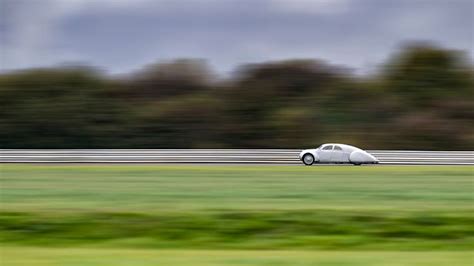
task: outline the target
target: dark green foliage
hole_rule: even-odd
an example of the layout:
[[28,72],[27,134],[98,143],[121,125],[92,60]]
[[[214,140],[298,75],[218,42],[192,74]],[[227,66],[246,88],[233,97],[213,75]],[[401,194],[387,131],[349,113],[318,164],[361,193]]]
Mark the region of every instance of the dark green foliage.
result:
[[48,69],[34,69],[0,75],[0,148],[288,148],[313,147],[323,142],[340,142],[378,149],[430,149],[469,150],[474,148],[473,70],[463,53],[423,44],[406,47],[385,64],[384,70],[374,76],[357,77],[340,68],[315,60],[292,60],[243,66],[234,77],[223,80],[216,79],[203,61],[183,59],[150,66],[124,79],[107,77],[88,68]]

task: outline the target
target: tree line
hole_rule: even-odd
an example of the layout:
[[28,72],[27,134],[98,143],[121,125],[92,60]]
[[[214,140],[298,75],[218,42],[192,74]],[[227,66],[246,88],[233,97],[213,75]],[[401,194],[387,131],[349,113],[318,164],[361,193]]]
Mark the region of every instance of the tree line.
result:
[[411,149],[472,150],[474,146],[474,88],[472,60],[463,52],[428,44],[412,44],[403,47],[377,68],[375,73],[362,76],[353,74],[346,68],[329,64],[323,61],[306,59],[266,62],[241,66],[229,77],[224,78],[215,74],[203,60],[183,59],[151,65],[131,74],[114,77],[87,66],[27,69],[0,74],[0,148],[310,148],[325,142],[343,142],[369,149]]

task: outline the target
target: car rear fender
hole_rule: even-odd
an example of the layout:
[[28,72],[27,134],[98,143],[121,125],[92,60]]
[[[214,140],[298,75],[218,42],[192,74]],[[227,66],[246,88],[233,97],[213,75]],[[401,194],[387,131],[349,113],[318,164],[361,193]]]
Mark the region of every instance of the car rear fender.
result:
[[350,154],[349,159],[351,163],[372,163],[377,161],[377,159],[375,157],[368,153],[364,151],[355,151]]

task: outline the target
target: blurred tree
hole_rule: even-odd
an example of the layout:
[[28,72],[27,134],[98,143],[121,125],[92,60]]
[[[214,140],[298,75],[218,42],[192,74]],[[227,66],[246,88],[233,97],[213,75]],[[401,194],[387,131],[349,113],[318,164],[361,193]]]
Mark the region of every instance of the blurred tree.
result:
[[242,148],[293,148],[314,147],[323,142],[344,142],[375,149],[474,149],[474,90],[473,69],[463,53],[424,44],[418,44],[405,47],[388,61],[380,75],[360,77],[352,75],[345,69],[314,60],[290,60],[242,66],[233,78],[218,81],[203,60],[183,59],[150,66],[125,78],[106,77],[93,69],[82,67],[35,69],[0,74],[0,144],[2,148]]
[[[304,126],[310,131],[312,124],[318,124],[314,118],[318,111],[318,101],[311,101],[310,94],[324,94],[337,79],[338,70],[319,61],[309,60],[289,60],[285,61],[243,66],[239,72],[231,87],[226,90],[224,97],[226,109],[227,125],[225,135],[226,142],[232,147],[251,147],[255,148],[270,147],[275,147],[276,143],[281,143],[282,139],[274,129],[277,123],[288,126],[287,122],[274,116],[285,113],[285,117],[291,113],[296,116],[302,112],[297,112],[280,110],[292,106],[298,105],[309,112],[298,118],[309,122]],[[294,134],[294,138],[304,137],[309,135],[299,136]],[[312,142],[317,140],[317,133],[315,136]],[[294,130],[287,127],[289,131]]]
[[220,104],[215,98],[210,95],[200,94],[192,94],[172,98],[168,100],[156,102],[151,102],[144,106],[135,109],[132,125],[133,134],[131,146],[139,148],[205,148],[219,147],[219,126],[223,123],[219,122],[222,118],[219,111],[221,108]]
[[388,63],[385,74],[385,81],[389,92],[394,94],[398,99],[399,111],[390,123],[390,130],[397,141],[389,146],[405,149],[412,147],[421,147],[433,149],[462,149],[473,148],[474,142],[464,135],[472,133],[472,126],[465,126],[472,123],[474,117],[472,112],[474,100],[474,90],[472,75],[472,68],[466,60],[467,56],[461,52],[443,49],[429,44],[422,44],[418,43],[407,46]]
[[134,74],[128,81],[126,85],[126,96],[140,99],[149,100],[164,99],[169,97],[198,92],[209,87],[213,80],[213,76],[205,61],[194,59],[181,59],[169,62],[151,65],[146,67],[140,72]]
[[70,68],[68,69],[37,69],[2,75],[0,79],[0,123],[2,130],[0,131],[1,147],[8,148],[75,148],[109,146],[111,142],[107,137],[117,130],[118,119],[113,100],[105,98],[107,94],[106,84],[94,70],[85,68]]
[[267,145],[270,147],[291,148],[316,147],[314,146],[317,145],[317,140],[320,139],[324,132],[324,127],[322,127],[317,114],[311,108],[298,106],[290,106],[282,108],[276,110],[268,116],[267,120],[263,121],[263,123],[267,124],[271,138]]
[[389,62],[385,70],[385,77],[388,88],[398,95],[404,102],[404,106],[414,108],[434,107],[441,101],[461,97],[473,97],[471,69],[466,60],[467,56],[458,51],[448,50],[427,44],[412,44],[405,47],[400,53],[395,55]]

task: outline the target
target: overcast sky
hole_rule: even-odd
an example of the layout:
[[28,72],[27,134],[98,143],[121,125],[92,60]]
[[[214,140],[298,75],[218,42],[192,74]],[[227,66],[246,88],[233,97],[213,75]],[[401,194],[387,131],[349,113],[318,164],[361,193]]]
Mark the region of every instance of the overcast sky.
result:
[[228,72],[240,64],[292,58],[316,58],[353,68],[359,73],[367,72],[382,62],[405,41],[421,40],[434,42],[448,48],[463,50],[473,56],[473,25],[474,1],[470,0],[1,0],[0,13],[1,71],[40,66],[52,66],[65,62],[80,62],[101,68],[110,73],[125,73],[154,62],[176,58],[205,58],[219,72]]

